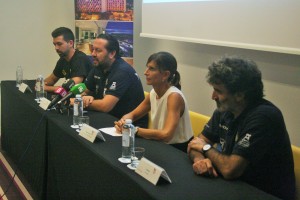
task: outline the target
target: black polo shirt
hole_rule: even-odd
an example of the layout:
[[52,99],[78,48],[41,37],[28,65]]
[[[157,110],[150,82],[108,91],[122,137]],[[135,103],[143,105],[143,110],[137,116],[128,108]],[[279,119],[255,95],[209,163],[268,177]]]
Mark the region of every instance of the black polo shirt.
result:
[[202,134],[212,142],[220,144],[222,153],[227,155],[234,154],[239,155],[248,160],[249,164],[244,173],[240,178],[248,183],[276,196],[285,199],[293,199],[295,192],[295,181],[293,157],[289,138],[281,111],[269,101],[263,99],[262,101],[245,109],[235,120],[231,113],[227,112],[222,113],[216,110],[208,123],[205,127]]
[[[126,62],[121,58],[117,58],[112,65],[109,70],[105,74],[99,67],[94,67],[89,74],[85,82],[87,87],[90,91],[94,92],[95,99],[102,99],[106,95],[112,95],[120,99],[119,100],[113,109],[109,113],[119,118],[135,109],[144,99],[144,93],[143,89],[142,84],[138,75],[134,69]],[[148,124],[148,117],[147,115],[133,123],[137,126],[146,128]]]
[[69,79],[75,77],[82,77],[86,78],[89,72],[92,68],[92,63],[88,56],[82,52],[77,50],[76,49],[74,54],[69,62],[64,59],[65,58],[60,58],[57,62],[55,69],[53,70],[53,74],[58,77],[60,78],[64,78]]

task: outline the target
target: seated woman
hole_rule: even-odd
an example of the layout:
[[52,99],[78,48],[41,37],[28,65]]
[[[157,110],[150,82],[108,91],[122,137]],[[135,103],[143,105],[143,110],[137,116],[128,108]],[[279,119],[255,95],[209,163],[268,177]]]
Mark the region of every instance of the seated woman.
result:
[[167,52],[160,52],[152,54],[148,59],[145,73],[147,85],[152,85],[153,88],[140,105],[131,112],[125,115],[117,122],[115,122],[115,127],[118,132],[121,132],[122,126],[126,119],[131,119],[134,121],[139,119],[151,111],[151,122],[152,126],[148,129],[142,128],[137,128],[136,135],[148,139],[160,140],[177,148],[185,152],[186,152],[188,142],[193,136],[187,103],[186,99],[181,91],[180,79],[180,75],[177,69],[177,62],[174,56]]

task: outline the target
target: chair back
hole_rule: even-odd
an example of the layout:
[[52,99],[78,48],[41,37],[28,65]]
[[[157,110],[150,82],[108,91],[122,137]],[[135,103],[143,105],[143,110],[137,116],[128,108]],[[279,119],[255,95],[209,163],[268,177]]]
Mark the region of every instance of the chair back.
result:
[[210,117],[202,114],[191,111],[189,111],[191,123],[194,135],[194,137],[198,136],[202,131],[206,123],[209,121]]

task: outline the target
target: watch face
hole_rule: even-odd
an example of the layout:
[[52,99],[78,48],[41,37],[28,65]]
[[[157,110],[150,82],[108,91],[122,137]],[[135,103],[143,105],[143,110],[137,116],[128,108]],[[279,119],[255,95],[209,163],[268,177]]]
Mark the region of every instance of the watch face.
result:
[[203,146],[203,151],[206,151],[210,149],[211,147],[211,145],[209,144],[207,144]]

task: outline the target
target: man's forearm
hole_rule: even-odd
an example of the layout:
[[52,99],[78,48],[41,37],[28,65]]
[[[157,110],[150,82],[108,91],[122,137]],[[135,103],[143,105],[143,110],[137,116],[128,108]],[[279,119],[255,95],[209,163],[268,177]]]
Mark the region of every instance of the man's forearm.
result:
[[192,149],[189,154],[190,159],[194,162],[199,161],[197,160],[201,160],[205,158],[203,154],[200,152]]

